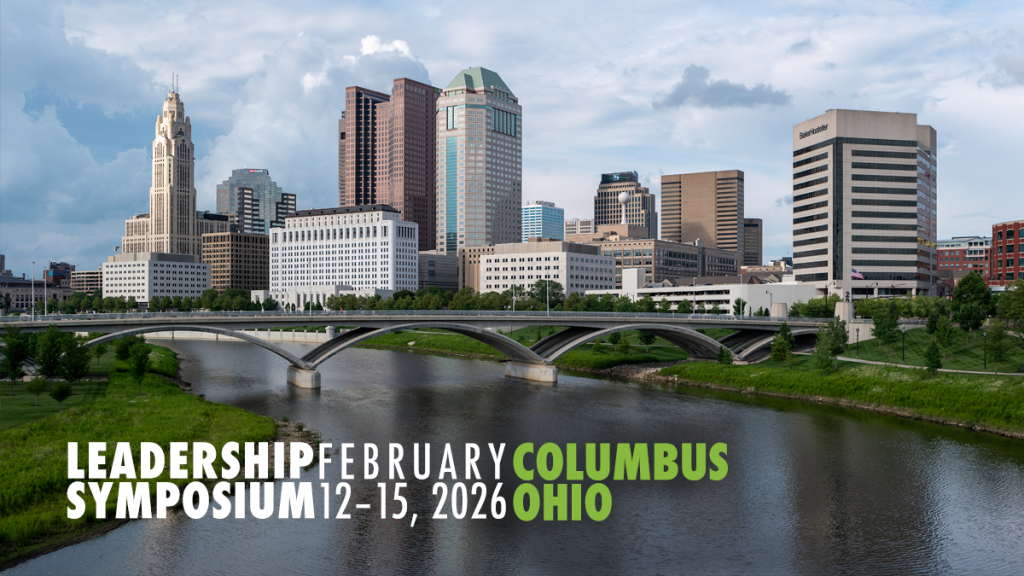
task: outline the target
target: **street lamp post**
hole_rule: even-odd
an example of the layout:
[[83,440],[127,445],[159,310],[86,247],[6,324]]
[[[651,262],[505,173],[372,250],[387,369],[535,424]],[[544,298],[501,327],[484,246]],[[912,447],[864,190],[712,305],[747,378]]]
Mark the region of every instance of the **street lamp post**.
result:
[[44,280],[43,284],[44,300],[44,317],[48,315],[48,303],[46,291],[46,283],[47,285],[46,276],[46,271],[44,268]]
[[987,370],[987,332],[983,332],[983,339],[984,361],[984,369]]
[[859,359],[859,327],[855,329],[856,333],[856,335],[857,341],[856,339],[857,347],[857,356]]
[[34,263],[36,262],[32,261],[32,276],[31,283],[32,305],[32,320],[35,320],[36,307],[36,303],[34,295]]
[[546,299],[547,311],[547,315],[550,316],[550,281],[546,281]]
[[905,340],[906,328],[905,326],[901,328],[902,336],[902,360],[904,364],[905,362]]

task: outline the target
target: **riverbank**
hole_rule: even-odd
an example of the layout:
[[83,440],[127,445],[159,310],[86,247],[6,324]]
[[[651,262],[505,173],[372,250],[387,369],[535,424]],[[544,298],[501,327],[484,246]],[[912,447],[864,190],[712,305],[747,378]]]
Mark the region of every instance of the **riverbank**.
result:
[[[87,461],[87,442],[129,442],[137,448],[133,454],[138,462],[137,446],[144,441],[167,447],[170,442],[211,442],[219,450],[227,441],[248,442],[270,441],[278,434],[279,426],[273,419],[230,406],[207,402],[184,391],[187,385],[177,378],[179,364],[174,352],[154,345],[154,373],[147,374],[142,383],[143,394],[139,396],[139,385],[126,372],[127,366],[108,355],[100,364],[99,370],[108,369],[107,385],[101,398],[0,432],[0,459],[5,463],[0,469],[0,571],[23,561],[104,533],[120,525],[123,521],[95,520],[95,507],[91,505],[82,519],[70,520],[66,517],[67,463],[67,442],[79,442],[79,462]],[[109,502],[107,516],[114,516],[116,502]],[[166,473],[156,481],[171,481]],[[188,481],[172,480],[181,485]]]
[[1024,380],[1014,377],[941,373],[933,376],[924,370],[839,362],[840,369],[824,374],[811,366],[810,357],[797,357],[792,365],[768,361],[749,366],[723,365],[711,362],[693,362],[634,374],[631,379],[659,383],[667,387],[688,386],[742,393],[772,396],[867,410],[907,418],[972,429],[1024,440]]

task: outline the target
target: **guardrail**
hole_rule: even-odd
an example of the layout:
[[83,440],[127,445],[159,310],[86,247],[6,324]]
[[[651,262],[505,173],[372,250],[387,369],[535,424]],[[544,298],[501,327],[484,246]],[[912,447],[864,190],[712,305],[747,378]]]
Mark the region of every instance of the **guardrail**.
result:
[[[444,316],[528,318],[546,317],[557,318],[613,318],[710,320],[756,322],[792,322],[827,323],[827,318],[745,316],[704,314],[616,312],[529,311],[447,310],[340,310],[336,311],[239,311],[147,312],[84,314],[65,314],[6,316],[0,317],[0,323],[11,322],[58,322],[67,320],[78,321],[91,321],[157,318],[181,318],[214,319],[266,317],[275,318],[295,318],[304,317],[312,319],[376,316]],[[910,319],[899,321],[903,324],[926,324],[925,320]]]

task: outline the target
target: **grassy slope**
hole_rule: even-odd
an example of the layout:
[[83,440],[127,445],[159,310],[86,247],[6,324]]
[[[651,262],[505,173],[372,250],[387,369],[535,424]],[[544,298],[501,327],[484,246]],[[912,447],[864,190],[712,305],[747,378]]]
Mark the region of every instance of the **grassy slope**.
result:
[[[79,442],[79,463],[87,462],[86,443],[90,441],[108,442],[108,464],[113,451],[113,442],[132,442],[136,465],[141,441],[155,442],[166,448],[171,441],[184,442],[207,441],[219,447],[228,441],[263,441],[275,436],[274,420],[236,408],[204,401],[180,391],[178,387],[159,375],[148,374],[143,383],[143,396],[138,396],[138,384],[125,373],[112,371],[103,397],[84,405],[0,432],[0,491],[0,566],[40,548],[59,544],[100,525],[103,521],[85,519],[96,514],[92,510],[81,520],[66,519],[67,457],[67,441]],[[154,346],[154,368],[165,373],[177,373],[177,360],[169,349]],[[113,494],[110,503],[116,503]]]
[[971,423],[1004,430],[1024,431],[1024,380],[1011,376],[968,375],[944,373],[931,376],[923,370],[840,362],[840,369],[825,375],[810,366],[811,357],[798,357],[792,366],[769,361],[747,366],[727,366],[709,362],[687,363],[662,370],[662,375],[675,375],[686,380],[711,383],[743,390],[748,388],[804,397],[823,396],[907,410],[913,414],[931,418]]
[[[921,366],[925,366],[924,353],[932,338],[924,328],[906,331],[906,362],[903,361],[901,336],[892,343],[891,352],[884,344],[877,340],[861,340],[859,359]],[[985,369],[985,353],[980,332],[972,332],[969,338],[969,345],[965,345],[963,333],[956,339],[954,344],[946,353],[943,368],[952,369],[981,371]],[[999,366],[999,370],[1015,372],[1020,366],[1024,366],[1024,347],[1015,344],[1008,360]],[[854,358],[858,357],[856,342],[845,352],[844,356]],[[990,356],[987,363],[987,370],[994,370],[995,367]],[[1019,343],[1020,338],[1013,338],[1014,343]],[[863,328],[860,336],[865,337]]]
[[[560,357],[556,363],[559,367],[600,369],[625,364],[684,360],[689,356],[685,351],[658,337],[646,354],[644,346],[638,344],[635,335],[631,337],[631,355],[616,354],[609,343],[600,347],[603,353],[595,353],[591,345],[581,346]],[[498,359],[505,358],[500,352],[472,338],[436,329],[428,329],[383,335],[366,341],[363,346],[373,348],[402,348],[460,354],[477,355]],[[508,335],[517,340],[521,338],[524,345],[529,346],[537,341],[538,335],[542,338],[557,329],[541,328],[532,327],[515,330]]]

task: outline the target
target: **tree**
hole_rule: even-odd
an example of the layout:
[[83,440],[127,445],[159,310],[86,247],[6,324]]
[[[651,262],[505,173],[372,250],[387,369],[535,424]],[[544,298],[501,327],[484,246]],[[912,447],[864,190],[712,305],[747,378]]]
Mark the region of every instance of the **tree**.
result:
[[29,357],[31,350],[31,343],[27,334],[21,332],[20,327],[8,325],[4,330],[3,339],[5,346],[1,349],[3,356],[0,360],[0,370],[11,380],[9,395],[13,395],[14,382],[25,374],[21,367]]
[[795,347],[796,343],[795,338],[787,322],[784,321],[781,325],[777,334],[777,338],[781,338],[787,341],[788,348],[791,352]]
[[66,382],[58,382],[50,388],[49,393],[51,397],[59,403],[59,413],[62,409],[62,402],[72,395],[72,387]]
[[549,301],[552,308],[560,304],[565,300],[564,289],[560,282],[550,280],[541,280],[535,282],[529,290],[529,297],[540,310],[545,310]]
[[617,345],[622,338],[622,334],[618,332],[614,332],[608,336],[608,340],[613,346]]
[[[263,311],[274,311],[278,309],[278,304],[272,297],[268,297],[261,302],[261,307]],[[333,309],[338,309],[337,307]]]
[[1000,320],[996,320],[991,323],[988,329],[984,344],[988,357],[992,360],[994,367],[994,371],[998,374],[998,364],[1006,359],[1013,347],[1012,337],[1006,333],[1004,321]]
[[691,300],[683,300],[678,303],[677,308],[677,313],[689,314],[693,313],[693,306]]
[[718,363],[726,365],[731,365],[733,362],[733,358],[731,353],[725,346],[720,346],[718,352]]
[[1024,278],[1018,278],[1012,285],[1008,285],[999,302],[999,313],[1016,327],[1020,328],[1024,321]]
[[772,343],[770,356],[771,360],[779,362],[787,362],[793,358],[792,348],[789,339],[783,336],[780,330],[776,335]]
[[934,375],[942,366],[943,354],[940,350],[940,346],[934,338],[929,344],[924,354],[927,370]]
[[139,395],[142,395],[142,383],[150,367],[150,350],[149,346],[141,343],[138,343],[131,348],[130,353],[129,370],[130,376],[138,382],[139,386]]
[[937,309],[939,308],[934,306],[928,315],[928,322],[927,320],[926,330],[928,334],[934,334],[937,328],[940,318],[944,315],[941,310]]
[[706,308],[704,302],[702,301],[703,302],[698,302],[694,312],[697,314],[705,314],[706,312]]
[[35,358],[37,369],[37,373],[42,375],[48,379],[53,379],[57,377],[60,367],[60,359],[64,349],[64,343],[68,335],[62,332],[54,325],[50,325],[38,338]]
[[666,297],[662,297],[658,304],[658,311],[662,313],[671,313],[671,303]]
[[826,326],[824,331],[828,332],[828,343],[829,347],[828,354],[833,359],[835,368],[838,369],[838,356],[842,354],[847,349],[849,342],[849,337],[845,321],[841,320],[837,317],[832,317]]
[[90,355],[90,350],[84,346],[78,338],[72,337],[66,339],[64,343],[64,353],[60,360],[60,373],[63,378],[69,382],[79,382],[88,372]]
[[737,298],[732,307],[732,311],[734,316],[741,316],[744,314],[744,310],[747,304],[745,300],[741,298]]
[[982,326],[986,317],[983,305],[977,302],[968,302],[960,305],[956,313],[956,318],[961,328],[965,333],[965,346],[970,345],[967,336],[970,331],[976,330]]
[[988,316],[991,306],[992,296],[988,286],[980,274],[975,271],[971,271],[958,282],[953,292],[952,301],[952,305],[954,313],[959,313],[962,307],[976,304],[981,307],[983,314],[983,318]]
[[891,344],[899,330],[899,319],[896,305],[893,300],[888,300],[883,304],[878,306],[873,315],[872,336],[887,345],[891,354]]
[[719,303],[715,302],[711,308],[708,313],[711,314],[716,315],[720,315],[723,313]]
[[97,367],[99,367],[101,357],[105,355],[109,349],[109,342],[104,342],[104,343],[93,345],[92,350],[97,362]]
[[40,395],[48,390],[50,386],[50,381],[41,378],[37,378],[30,381],[26,384],[26,391],[30,394],[36,395],[36,407],[39,407],[38,401]]
[[934,339],[938,346],[942,347],[942,360],[944,360],[946,352],[950,347],[952,347],[957,336],[958,329],[954,326],[947,317],[943,315],[939,319],[935,330],[933,334]]
[[639,331],[638,336],[639,342],[645,346],[645,353],[649,353],[649,346],[655,342],[657,337],[655,334],[647,331]]
[[830,332],[823,329],[817,335],[817,339],[816,346],[812,355],[812,362],[815,367],[821,369],[824,376],[826,372],[833,364],[833,358],[830,354],[832,347],[829,341]]
[[114,341],[115,356],[118,361],[126,361],[130,358],[133,341],[132,337],[125,337]]
[[630,355],[631,349],[628,337],[622,337],[619,342],[615,344],[614,348],[617,353],[624,355]]

